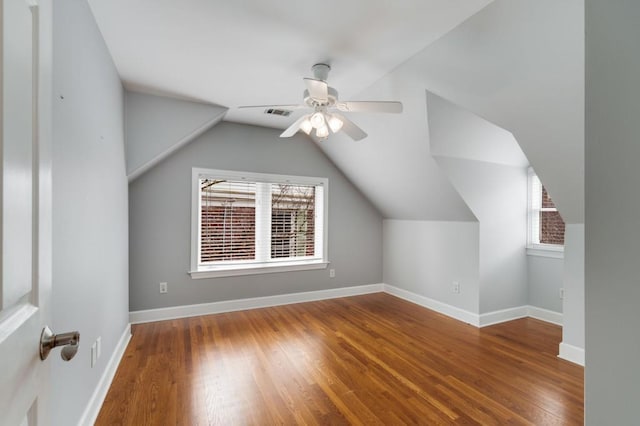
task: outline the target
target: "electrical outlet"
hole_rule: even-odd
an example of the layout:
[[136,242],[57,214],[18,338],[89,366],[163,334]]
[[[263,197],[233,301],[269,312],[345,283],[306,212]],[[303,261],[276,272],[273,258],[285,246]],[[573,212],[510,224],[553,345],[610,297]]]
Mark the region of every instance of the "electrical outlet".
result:
[[98,337],[96,340],[96,359],[99,359],[101,355],[101,337]]
[[330,268],[329,273],[330,278],[335,278],[335,269],[331,269]]
[[159,285],[159,291],[162,295],[163,294],[168,292],[168,286],[166,282],[160,282]]
[[460,293],[460,285],[458,281],[453,281],[452,284],[452,292],[458,294]]
[[97,361],[97,344],[98,343],[94,342],[91,347],[91,367],[92,369],[95,365]]
[[565,294],[564,293],[564,288],[560,288],[559,291],[559,295],[560,299],[564,299]]

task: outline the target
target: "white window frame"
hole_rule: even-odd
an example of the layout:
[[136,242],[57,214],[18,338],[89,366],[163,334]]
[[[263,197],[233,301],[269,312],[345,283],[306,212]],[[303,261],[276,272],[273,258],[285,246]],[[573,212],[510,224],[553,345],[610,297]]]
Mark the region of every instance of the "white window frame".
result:
[[[191,238],[191,260],[189,273],[192,279],[199,279],[294,271],[320,269],[325,269],[329,263],[328,256],[328,178],[283,175],[197,168],[192,168],[192,175],[191,179],[192,191]],[[200,189],[199,180],[206,177],[239,181],[245,180],[255,182],[308,185],[322,186],[321,195],[317,195],[315,203],[316,211],[322,211],[322,232],[315,232],[315,247],[320,253],[312,257],[307,257],[292,259],[272,259],[268,261],[241,261],[229,263],[220,263],[216,265],[204,265],[199,263],[200,243]],[[258,191],[256,195],[256,203],[268,202],[263,194]],[[256,220],[256,243],[259,237],[259,229],[265,225]],[[270,235],[270,228],[264,231]]]
[[528,255],[558,258],[562,259],[564,256],[564,245],[540,243],[539,239],[540,225],[540,211],[557,211],[557,208],[542,208],[541,204],[542,194],[542,184],[532,167],[528,171],[528,212],[527,235],[527,244],[526,251]]

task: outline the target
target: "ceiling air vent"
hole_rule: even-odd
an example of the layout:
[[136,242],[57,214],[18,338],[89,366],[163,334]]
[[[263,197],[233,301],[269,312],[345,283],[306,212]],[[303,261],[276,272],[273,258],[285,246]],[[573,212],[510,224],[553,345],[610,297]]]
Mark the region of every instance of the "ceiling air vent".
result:
[[268,108],[263,112],[266,114],[288,117],[292,112],[291,110],[287,110],[274,108]]

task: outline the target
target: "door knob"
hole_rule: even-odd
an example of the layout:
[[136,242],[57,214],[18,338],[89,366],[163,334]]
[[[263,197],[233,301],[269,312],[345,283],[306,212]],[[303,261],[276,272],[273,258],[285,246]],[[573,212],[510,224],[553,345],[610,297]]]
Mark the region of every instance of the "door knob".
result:
[[40,356],[41,360],[45,360],[52,349],[59,346],[63,346],[61,353],[61,356],[64,361],[69,361],[75,356],[78,350],[80,337],[80,333],[76,331],[59,334],[54,334],[47,325],[42,329],[40,344]]

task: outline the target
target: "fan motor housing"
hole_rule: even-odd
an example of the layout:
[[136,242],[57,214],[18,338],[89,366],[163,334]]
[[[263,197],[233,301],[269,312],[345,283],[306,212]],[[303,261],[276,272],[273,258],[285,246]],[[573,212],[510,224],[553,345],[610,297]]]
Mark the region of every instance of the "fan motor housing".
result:
[[321,80],[325,81],[329,78],[328,77],[329,72],[331,69],[330,65],[323,63],[317,63],[312,66],[311,70],[313,71],[314,75],[315,78]]
[[305,90],[303,95],[304,103],[308,106],[313,108],[317,106],[321,106],[332,107],[337,103],[338,99],[338,91],[331,87],[328,87],[328,101],[321,103],[311,97],[310,96],[308,90]]

